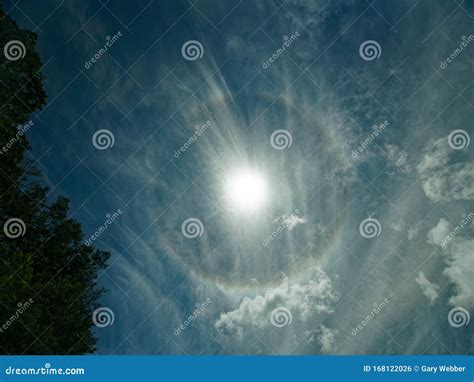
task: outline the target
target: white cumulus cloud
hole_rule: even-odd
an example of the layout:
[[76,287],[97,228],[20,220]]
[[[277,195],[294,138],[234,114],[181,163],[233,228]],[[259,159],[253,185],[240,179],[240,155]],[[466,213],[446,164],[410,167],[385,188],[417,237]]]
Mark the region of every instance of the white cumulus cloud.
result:
[[452,240],[450,244],[443,249],[443,253],[445,257],[447,265],[443,273],[447,277],[448,277],[455,287],[455,294],[450,298],[449,303],[454,306],[462,306],[467,309],[474,308],[474,263],[473,259],[474,249],[474,241],[456,237]]
[[460,163],[450,164],[450,158],[454,152],[449,146],[447,138],[441,138],[427,146],[424,151],[423,156],[417,168],[422,180],[422,186],[426,196],[434,202],[458,200],[467,200],[474,199],[474,164],[470,163]]
[[428,233],[428,242],[432,244],[439,245],[442,243],[442,242],[447,236],[449,234],[450,224],[446,219],[442,218],[441,218],[436,226],[431,229]]
[[420,287],[423,293],[430,302],[433,302],[439,298],[439,294],[440,286],[437,284],[432,282],[426,277],[424,273],[420,271],[417,276],[415,280]]
[[219,318],[215,323],[215,327],[223,334],[228,335],[235,335],[240,338],[247,327],[251,327],[264,328],[271,327],[271,312],[278,307],[285,307],[291,314],[292,320],[304,323],[309,321],[314,315],[321,314],[328,314],[333,312],[331,304],[337,300],[338,296],[328,276],[320,269],[316,268],[313,273],[311,278],[305,283],[292,282],[286,278],[279,286],[266,290],[264,294],[260,294],[253,298],[244,297],[239,306],[235,310],[221,314]]
[[307,220],[294,214],[288,215],[286,214],[281,217],[282,223],[290,230],[291,230],[295,227],[300,224],[305,224]]

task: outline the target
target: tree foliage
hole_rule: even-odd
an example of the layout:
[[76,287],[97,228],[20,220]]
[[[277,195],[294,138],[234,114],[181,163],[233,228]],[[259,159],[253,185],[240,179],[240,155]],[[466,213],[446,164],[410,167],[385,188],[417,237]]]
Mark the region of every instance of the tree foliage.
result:
[[[96,285],[97,272],[104,267],[110,254],[83,244],[83,235],[80,223],[68,217],[68,200],[62,196],[52,203],[47,198],[49,190],[38,181],[38,172],[26,157],[29,145],[19,126],[24,126],[34,112],[42,109],[46,103],[46,96],[43,87],[42,63],[36,51],[36,34],[19,28],[13,20],[3,12],[0,6],[0,213],[0,354],[81,354],[95,351],[95,341],[93,334],[92,313],[98,306],[98,299],[104,291]],[[3,51],[5,45],[12,40],[21,41],[25,48],[26,56],[17,60],[8,60]],[[8,220],[13,218],[21,219],[25,228],[23,235],[13,239],[5,232]]]

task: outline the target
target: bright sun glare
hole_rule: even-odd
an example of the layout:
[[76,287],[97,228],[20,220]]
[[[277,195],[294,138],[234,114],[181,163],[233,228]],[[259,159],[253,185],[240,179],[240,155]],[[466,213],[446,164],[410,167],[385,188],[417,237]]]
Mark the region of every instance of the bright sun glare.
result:
[[261,209],[268,200],[268,192],[267,183],[265,177],[258,172],[250,169],[239,169],[232,172],[227,176],[225,184],[225,193],[229,203],[232,208],[246,213],[255,212]]

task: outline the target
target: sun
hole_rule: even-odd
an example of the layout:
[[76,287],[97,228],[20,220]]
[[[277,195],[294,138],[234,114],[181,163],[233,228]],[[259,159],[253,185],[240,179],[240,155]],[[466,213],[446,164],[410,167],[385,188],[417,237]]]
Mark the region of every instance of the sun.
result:
[[267,182],[265,176],[258,171],[247,168],[241,168],[231,171],[226,177],[224,187],[225,195],[229,206],[234,210],[245,213],[254,213],[262,209],[268,202],[269,195]]

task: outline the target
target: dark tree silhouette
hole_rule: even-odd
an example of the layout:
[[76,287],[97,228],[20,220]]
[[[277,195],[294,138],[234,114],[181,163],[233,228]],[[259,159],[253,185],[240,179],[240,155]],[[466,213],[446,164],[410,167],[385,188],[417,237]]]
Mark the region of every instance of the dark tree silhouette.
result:
[[46,102],[46,96],[42,86],[41,61],[36,51],[36,34],[19,28],[13,20],[4,13],[0,3],[0,257],[0,354],[80,354],[94,352],[96,340],[93,335],[92,311],[98,307],[98,299],[104,291],[96,285],[97,271],[104,267],[110,254],[83,244],[83,236],[80,223],[68,217],[68,199],[61,197],[51,204],[47,199],[48,188],[41,185],[37,177],[39,173],[25,157],[25,152],[30,148],[25,136],[31,114],[43,108]]

